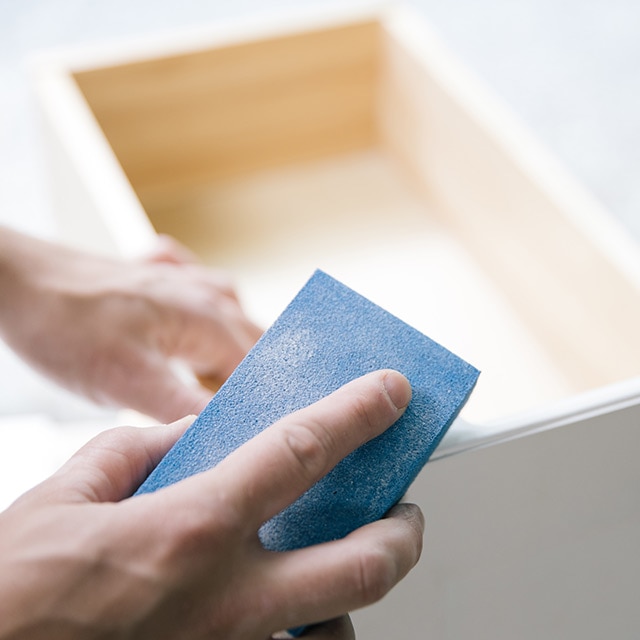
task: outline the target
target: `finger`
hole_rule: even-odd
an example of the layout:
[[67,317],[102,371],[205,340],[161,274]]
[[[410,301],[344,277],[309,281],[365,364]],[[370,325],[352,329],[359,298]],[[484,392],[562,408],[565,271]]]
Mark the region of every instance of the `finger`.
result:
[[214,393],[218,393],[217,392],[225,381],[223,378],[215,375],[198,375],[197,378],[198,382],[204,387]]
[[143,259],[147,262],[162,262],[176,264],[194,264],[199,262],[197,256],[191,250],[171,236],[163,234],[159,234],[154,249]]
[[[217,326],[217,333],[210,332],[208,336],[210,340],[202,342],[200,350],[196,355],[197,359],[194,363],[191,358],[187,356],[186,361],[191,363],[198,377],[206,381],[212,381],[219,386],[229,377],[254,345],[257,338],[238,326],[229,325],[227,326]],[[207,382],[204,386],[211,387],[211,383]]]
[[212,309],[211,315],[203,316],[190,335],[184,334],[181,342],[177,344],[174,355],[184,358],[192,364],[198,376],[214,379],[223,383],[262,335],[262,330],[246,318],[237,302],[226,298],[219,299]]
[[210,299],[206,297],[189,301],[182,311],[187,322],[178,327],[179,334],[163,342],[161,347],[166,355],[182,359],[192,367],[195,374],[205,380],[211,379],[220,384],[225,381],[254,345],[262,334],[262,330],[250,321],[244,314],[239,304],[225,295],[212,295]]
[[149,386],[142,395],[136,396],[131,406],[141,412],[163,422],[169,422],[177,420],[186,415],[200,415],[211,399],[213,393],[196,384],[192,385],[183,381],[168,367],[164,367],[156,371],[156,375],[148,377]]
[[[407,574],[420,557],[424,527],[422,514],[416,505],[402,504],[392,509],[387,517],[357,530],[344,539],[278,555],[271,566],[269,592],[274,604],[274,610],[288,613],[283,619],[277,621],[279,626],[292,628],[322,620],[327,620],[376,602]],[[295,594],[295,610],[291,608],[292,594]]]
[[[113,398],[122,406],[127,406],[164,423],[168,423],[179,419],[186,415],[198,415],[206,407],[213,394],[197,384],[190,384],[179,377],[162,354],[133,348],[129,350],[128,369],[136,374],[120,381],[112,390]],[[111,381],[116,385],[114,376]]]
[[[225,510],[236,515],[238,525],[244,524],[243,529],[256,532],[260,525],[296,499],[354,449],[381,433],[399,418],[411,398],[411,388],[405,377],[395,371],[384,370],[369,374],[351,382],[313,405],[285,417],[232,453],[212,471],[185,480],[180,487],[170,487],[167,491],[174,491],[174,499],[182,503],[189,500],[189,494],[217,496],[218,500],[225,500]],[[215,518],[219,506],[212,508],[211,518]]]
[[193,281],[199,281],[239,303],[236,291],[228,274],[221,270],[207,268],[201,265],[201,261],[194,252],[171,236],[161,233],[157,238],[155,246],[142,260],[148,263],[162,263],[187,267]]
[[194,416],[188,416],[172,424],[146,428],[120,427],[103,432],[91,440],[85,445],[47,481],[40,486],[43,492],[48,491],[55,495],[64,496],[64,502],[88,501],[93,502],[112,502],[119,501],[133,494],[143,481],[194,420]]

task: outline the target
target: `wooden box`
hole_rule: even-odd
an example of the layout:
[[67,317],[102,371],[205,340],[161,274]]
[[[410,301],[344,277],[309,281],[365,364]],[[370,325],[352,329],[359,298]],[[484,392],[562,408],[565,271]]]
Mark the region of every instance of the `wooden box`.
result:
[[[64,238],[83,247],[130,257],[148,249],[157,231],[172,234],[196,251],[206,263],[231,270],[249,314],[266,327],[318,266],[469,360],[484,372],[468,406],[417,483],[414,497],[428,512],[427,559],[388,602],[358,617],[367,637],[484,638],[601,637],[638,620],[638,613],[614,587],[593,587],[602,564],[612,570],[640,536],[640,504],[628,487],[640,479],[629,450],[640,450],[640,316],[640,257],[637,247],[493,96],[448,53],[420,17],[405,7],[274,20],[263,24],[219,25],[175,37],[43,56],[34,74],[51,158],[53,195]],[[622,525],[620,540],[590,526],[604,512]],[[580,581],[557,579],[569,552]],[[637,559],[621,569],[625,586],[639,567]],[[535,580],[523,590],[522,572],[533,565]],[[513,513],[524,505],[526,517],[513,524]],[[531,533],[529,517],[545,530]],[[569,598],[569,613],[557,613]],[[575,535],[584,545],[575,551]]]

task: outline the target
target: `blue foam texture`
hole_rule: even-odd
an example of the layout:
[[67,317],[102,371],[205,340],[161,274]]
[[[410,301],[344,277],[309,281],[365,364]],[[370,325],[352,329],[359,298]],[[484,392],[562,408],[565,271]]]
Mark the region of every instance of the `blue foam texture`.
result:
[[235,449],[284,416],[317,401],[357,377],[382,368],[397,369],[410,380],[414,396],[402,417],[387,431],[350,454],[299,499],[263,525],[259,533],[263,545],[270,550],[285,551],[341,538],[359,527],[382,517],[405,493],[470,395],[479,374],[474,367],[378,306],[319,270],[312,277],[231,375],[198,418],[153,471],[136,493],[149,493],[215,466]]

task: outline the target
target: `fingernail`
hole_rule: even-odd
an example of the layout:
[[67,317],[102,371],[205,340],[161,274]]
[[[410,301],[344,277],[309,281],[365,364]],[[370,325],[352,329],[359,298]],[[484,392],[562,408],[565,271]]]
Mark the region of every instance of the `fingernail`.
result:
[[402,410],[407,407],[411,399],[412,395],[411,387],[406,378],[397,372],[391,371],[384,376],[383,385],[391,401],[398,411]]

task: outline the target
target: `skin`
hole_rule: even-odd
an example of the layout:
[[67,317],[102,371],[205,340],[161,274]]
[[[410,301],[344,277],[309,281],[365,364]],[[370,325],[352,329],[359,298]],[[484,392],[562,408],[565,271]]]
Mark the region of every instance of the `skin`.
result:
[[[184,639],[266,640],[279,630],[329,620],[309,627],[305,638],[348,640],[355,637],[347,612],[378,600],[414,565],[420,553],[423,527],[421,512],[414,505],[398,505],[385,519],[360,529],[343,540],[282,554],[265,551],[256,534],[261,523],[288,505],[357,446],[382,432],[400,416],[410,397],[409,383],[397,372],[382,371],[356,381],[314,405],[281,420],[210,471],[148,496],[130,497],[191,422],[190,418],[151,429],[121,428],[105,432],[89,443],[52,477],[20,498],[0,516],[0,640]],[[245,317],[233,288],[221,273],[202,268],[182,245],[163,237],[154,253],[138,261],[118,261],[64,248],[0,228],[0,335],[27,361],[60,384],[99,403],[133,408],[166,422],[202,410],[212,392],[175,376],[172,360],[179,359],[214,387],[226,379],[262,332]]]
[[18,354],[35,368],[65,387],[100,404],[133,408],[162,422],[169,422],[201,411],[211,398],[212,392],[200,385],[187,383],[176,375],[172,360],[181,360],[201,379],[214,388],[223,382],[261,335],[261,330],[246,317],[227,276],[197,264],[192,254],[174,240],[164,237],[153,254],[137,261],[120,261],[92,255],[43,241],[0,227],[0,335]]
[[286,417],[241,447],[213,469],[156,492],[127,499],[185,429],[190,420],[150,429],[121,428],[103,433],[78,452],[58,473],[23,496],[0,516],[0,640],[121,639],[266,640],[279,630],[329,619],[307,631],[306,638],[347,640],[354,632],[345,613],[378,600],[410,570],[421,554],[423,518],[415,505],[398,505],[383,519],[362,528],[341,540],[281,554],[263,550],[256,535],[260,524],[293,501],[351,451],[381,433],[400,417],[412,394],[407,380],[397,372],[384,370],[357,379],[317,403]]

